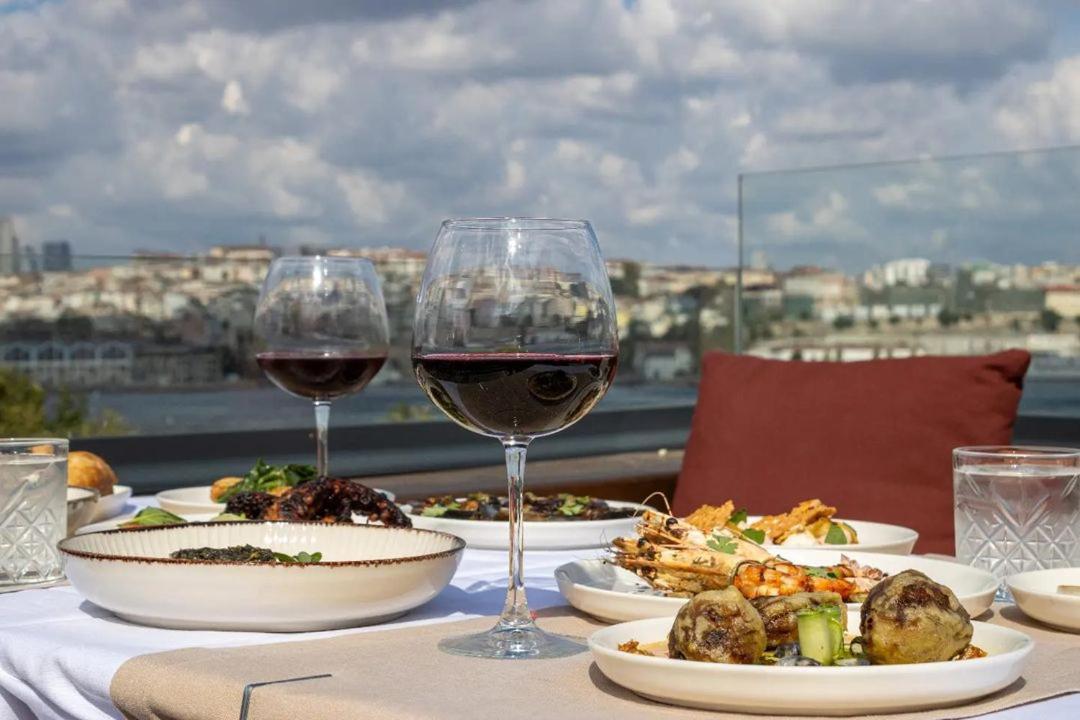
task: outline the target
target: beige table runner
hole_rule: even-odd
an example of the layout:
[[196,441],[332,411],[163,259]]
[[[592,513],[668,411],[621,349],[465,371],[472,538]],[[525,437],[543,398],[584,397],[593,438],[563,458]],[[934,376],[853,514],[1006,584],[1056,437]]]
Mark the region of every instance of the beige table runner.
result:
[[[437,651],[437,642],[445,636],[486,629],[493,618],[382,631],[357,633],[325,639],[219,649],[193,648],[135,657],[120,667],[109,690],[114,703],[128,718],[170,720],[238,717],[244,687],[248,683],[331,672],[331,678],[261,687],[254,691],[249,716],[253,720],[356,718],[505,720],[511,718],[634,720],[641,718],[735,718],[744,716],[670,707],[642,699],[605,679],[587,653],[558,660],[504,662],[451,656]],[[1080,635],[1052,632],[1027,620],[1012,607],[992,613],[991,622],[1020,629],[1034,637],[1037,644],[1023,680],[992,696],[965,707],[888,716],[897,719],[938,720],[973,716],[1080,690]],[[561,633],[585,637],[601,625],[564,607],[541,612],[543,627]]]

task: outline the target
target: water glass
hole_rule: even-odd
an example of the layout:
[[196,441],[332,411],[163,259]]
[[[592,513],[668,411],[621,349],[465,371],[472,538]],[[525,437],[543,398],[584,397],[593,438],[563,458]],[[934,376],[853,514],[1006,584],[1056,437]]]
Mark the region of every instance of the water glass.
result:
[[[953,453],[956,554],[960,561],[990,571],[1001,581],[1010,575],[1033,570],[1080,565],[1080,450],[1067,448],[990,446],[957,448]],[[1003,583],[998,592],[998,600],[1012,601]]]
[[68,441],[64,439],[0,439],[0,589],[10,589],[15,586],[55,581],[63,575],[57,544],[66,534],[66,501]]

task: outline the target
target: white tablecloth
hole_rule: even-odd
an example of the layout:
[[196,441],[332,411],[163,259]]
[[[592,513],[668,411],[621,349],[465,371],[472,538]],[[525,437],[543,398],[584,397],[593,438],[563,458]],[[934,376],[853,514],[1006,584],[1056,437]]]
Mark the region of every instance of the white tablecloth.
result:
[[[86,602],[69,586],[22,591],[0,595],[0,718],[120,718],[109,698],[108,690],[113,675],[122,663],[136,655],[196,646],[210,647],[287,641],[418,624],[457,620],[480,615],[495,615],[501,610],[505,592],[506,552],[467,550],[452,584],[432,602],[395,622],[375,627],[320,633],[282,634],[168,630],[132,625]],[[526,553],[526,574],[530,604],[535,610],[564,603],[554,581],[553,569],[572,559],[598,557],[600,550]],[[999,720],[1074,720],[1080,717],[1080,693],[987,716]]]

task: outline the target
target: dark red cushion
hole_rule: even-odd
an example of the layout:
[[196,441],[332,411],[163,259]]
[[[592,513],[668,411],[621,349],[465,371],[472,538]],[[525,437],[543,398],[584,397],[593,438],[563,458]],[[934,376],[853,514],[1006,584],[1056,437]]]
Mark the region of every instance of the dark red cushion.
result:
[[784,512],[803,499],[817,498],[838,508],[840,517],[899,524],[919,531],[918,552],[954,553],[951,451],[955,446],[1009,444],[1030,356],[1025,351],[1013,350],[986,356],[966,357],[926,357],[855,362],[786,362],[722,353],[705,355],[697,404],[673,503],[676,514],[685,514],[704,503],[716,504],[730,499],[754,515]]

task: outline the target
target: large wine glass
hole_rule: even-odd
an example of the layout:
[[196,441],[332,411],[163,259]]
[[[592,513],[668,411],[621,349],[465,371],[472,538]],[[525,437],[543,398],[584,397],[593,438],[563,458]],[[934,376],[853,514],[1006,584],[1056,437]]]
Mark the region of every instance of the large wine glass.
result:
[[306,256],[278,258],[271,266],[263,285],[255,314],[254,331],[258,364],[273,383],[290,394],[313,401],[316,421],[316,464],[318,477],[328,476],[328,434],[330,405],[333,400],[357,393],[365,387],[384,365],[388,350],[388,326],[385,306],[376,270],[369,261],[357,258]]
[[509,503],[509,581],[504,609],[496,625],[488,632],[445,639],[439,646],[449,653],[479,657],[512,658],[561,657],[583,651],[581,642],[540,631],[529,613],[523,579],[522,499],[526,451],[532,439],[558,432],[582,418],[603,397],[616,371],[618,348],[615,307],[605,267],[592,226],[586,221],[523,218],[453,219],[443,222],[430,255],[417,302],[414,327],[413,364],[417,380],[434,404],[465,429],[500,440],[505,450]]

